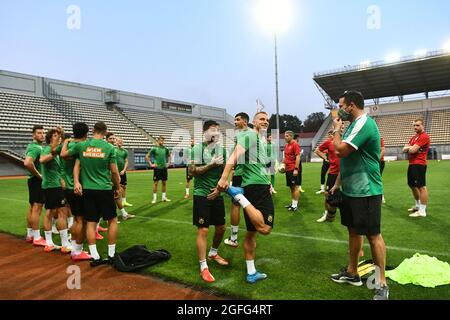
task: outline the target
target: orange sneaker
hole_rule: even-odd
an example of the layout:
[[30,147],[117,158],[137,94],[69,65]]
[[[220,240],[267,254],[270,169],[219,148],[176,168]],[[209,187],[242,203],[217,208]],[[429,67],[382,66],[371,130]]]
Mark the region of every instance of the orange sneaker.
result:
[[190,196],[186,194],[185,193],[184,199],[189,199]]
[[217,255],[213,256],[209,256],[208,259],[208,260],[212,260],[216,261],[219,265],[226,266],[230,265],[229,264],[229,262],[217,254]]
[[105,228],[99,225],[98,229],[97,227],[97,232],[104,232],[108,231],[108,228]]
[[91,260],[92,258],[86,251],[82,251],[80,254],[76,255],[71,255],[71,259],[74,261],[80,261]]
[[96,240],[102,240],[105,238],[97,232],[96,233]]
[[46,245],[44,249],[46,253],[47,252],[50,252],[61,249],[62,248],[56,245]]
[[211,283],[215,281],[215,279],[209,271],[208,267],[207,269],[206,267],[200,274],[202,278],[205,282],[207,282]]
[[33,245],[36,246],[41,246],[45,247],[47,244],[44,238],[40,237],[39,239],[35,240],[33,240]]
[[33,238],[34,240],[33,236],[29,237],[27,235],[26,240],[26,242],[29,243],[33,243]]
[[61,253],[66,254],[70,254],[72,252],[72,248],[71,246],[65,247],[62,246],[61,249]]

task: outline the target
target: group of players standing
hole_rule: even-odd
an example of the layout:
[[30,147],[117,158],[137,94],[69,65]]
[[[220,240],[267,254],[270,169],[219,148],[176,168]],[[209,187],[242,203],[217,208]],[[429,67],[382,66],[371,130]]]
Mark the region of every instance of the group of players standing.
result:
[[[28,181],[30,206],[27,222],[27,241],[39,246],[44,246],[47,252],[59,249],[64,253],[70,253],[73,260],[91,260],[91,265],[95,266],[106,263],[114,257],[117,237],[117,205],[124,220],[135,217],[125,211],[124,206],[132,206],[126,202],[125,193],[128,152],[122,148],[123,141],[107,131],[106,124],[99,122],[93,127],[93,138],[87,139],[89,128],[85,123],[73,124],[73,139],[65,136],[61,128],[50,129],[44,136],[44,128],[38,125],[33,128],[33,142],[28,147],[24,164],[31,174]],[[211,119],[203,123],[203,141],[196,146],[192,140],[186,176],[186,193],[185,198],[189,198],[189,183],[194,177],[193,225],[197,227],[196,245],[199,261],[201,278],[208,283],[216,281],[209,269],[207,259],[225,267],[230,263],[217,253],[222,240],[227,245],[237,248],[241,206],[243,210],[247,231],[243,243],[247,272],[246,280],[251,284],[268,277],[265,273],[257,271],[255,263],[257,233],[268,236],[273,229],[275,213],[272,197],[274,192],[275,166],[279,148],[273,146],[267,132],[269,122],[268,113],[260,111],[254,116],[252,129],[249,125],[250,119],[246,113],[238,113],[235,118],[236,136],[235,145],[229,156],[220,142],[220,125]],[[347,204],[340,207],[342,224],[349,228],[350,239],[366,235],[372,246],[384,246],[380,232],[380,214],[372,211],[367,215],[376,217],[370,223],[362,218],[361,198],[374,202],[369,207],[378,208],[378,196],[382,197],[381,174],[384,168],[384,143],[380,138],[375,122],[364,114],[362,95],[351,91],[340,98],[340,122],[334,121],[334,130],[328,133],[328,139],[315,150],[315,154],[324,159],[324,165],[330,165],[326,188],[324,184],[326,170],[322,169],[322,187],[318,193],[333,194],[342,186],[347,193]],[[408,181],[417,205],[410,209],[412,217],[425,217],[428,198],[425,181],[426,157],[430,141],[424,130],[424,121],[418,118],[414,123],[417,135],[404,147],[404,152],[410,154],[410,166],[408,172]],[[293,132],[287,131],[284,136],[286,143],[283,161],[286,173],[286,184],[291,189],[292,203],[286,206],[288,211],[297,212],[299,204],[301,181],[301,152]],[[154,171],[153,199],[151,203],[156,203],[158,182],[162,180],[162,201],[167,202],[166,185],[171,158],[169,150],[164,146],[164,138],[160,137],[145,159]],[[96,243],[100,218],[108,222],[108,259],[102,259],[97,250]],[[354,273],[354,261],[350,261],[349,268],[331,276],[333,281],[360,285],[360,280]],[[225,192],[232,198],[231,215],[231,236],[223,240],[226,229],[224,200],[221,192]],[[63,246],[57,247],[51,239],[51,217],[55,217]],[[337,208],[325,201],[326,212],[317,222],[334,221]],[[39,218],[44,202],[47,210],[44,222],[45,240],[39,234]],[[209,226],[216,226],[212,245],[207,255],[207,239]],[[72,228],[72,245],[69,241],[67,220],[69,211],[75,217]],[[372,250],[374,259],[384,271],[383,254]],[[354,174],[364,180],[348,182],[349,171],[362,169]],[[376,163],[377,168],[373,167],[373,175],[364,173],[368,166],[362,163]],[[342,120],[351,120],[351,126],[343,133]],[[90,254],[82,250],[85,238],[88,242]],[[368,141],[373,145],[369,151],[363,151]],[[362,242],[349,250],[357,248],[359,253],[362,249]],[[343,175],[341,164],[347,162]],[[358,183],[368,190],[358,190]],[[383,291],[379,297],[388,298]],[[367,126],[368,133],[362,133]],[[376,135],[378,142],[372,141]],[[42,146],[45,138],[46,146]]]

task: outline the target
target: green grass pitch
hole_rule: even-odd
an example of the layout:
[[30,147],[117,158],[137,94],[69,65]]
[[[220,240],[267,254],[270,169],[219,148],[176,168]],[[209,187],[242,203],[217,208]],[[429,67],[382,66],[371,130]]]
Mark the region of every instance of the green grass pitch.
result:
[[[274,196],[275,210],[275,228],[269,237],[258,236],[256,268],[268,274],[268,279],[253,285],[245,283],[246,266],[242,247],[235,249],[221,245],[219,253],[230,261],[230,267],[221,267],[209,262],[210,269],[217,281],[213,284],[204,284],[200,278],[195,244],[196,229],[192,224],[192,201],[182,199],[185,188],[185,169],[169,170],[168,196],[173,202],[151,205],[152,172],[129,173],[127,201],[135,205],[127,210],[138,217],[120,224],[117,250],[121,251],[135,244],[145,244],[151,249],[165,248],[173,255],[168,262],[152,267],[145,271],[153,275],[201,288],[206,288],[233,297],[251,299],[371,299],[374,293],[365,286],[357,288],[333,283],[328,276],[347,264],[347,232],[338,219],[333,223],[320,224],[315,222],[323,212],[323,196],[314,194],[319,188],[320,164],[304,164],[303,187],[306,191],[300,198],[300,211],[292,215],[283,207],[291,201],[283,175],[277,175],[276,186],[278,194]],[[447,263],[450,259],[450,212],[449,207],[450,173],[450,161],[429,163],[427,179],[430,195],[428,217],[424,219],[411,219],[406,211],[413,203],[411,193],[406,184],[407,162],[387,163],[384,175],[384,184],[387,203],[382,210],[382,231],[387,247],[387,265],[396,266],[417,252],[432,255]],[[0,180],[0,231],[21,236],[25,235],[25,215],[28,207],[26,180]],[[428,289],[412,285],[400,285],[390,280],[390,299],[450,299],[448,286]],[[99,252],[107,254],[106,240],[98,242]],[[242,217],[239,238],[241,241],[245,233],[245,223]],[[226,211],[228,224],[230,200],[226,197]],[[365,240],[366,259],[372,256]],[[213,233],[211,227],[209,245]],[[161,190],[157,200],[161,199]]]

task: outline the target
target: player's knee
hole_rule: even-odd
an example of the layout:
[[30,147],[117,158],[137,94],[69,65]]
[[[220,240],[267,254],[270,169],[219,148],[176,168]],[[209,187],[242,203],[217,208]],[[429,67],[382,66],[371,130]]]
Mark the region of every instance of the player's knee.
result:
[[198,231],[198,235],[201,237],[205,237],[205,239],[208,235],[208,228],[199,228]]
[[270,235],[270,234],[272,230],[273,229],[269,226],[265,225],[266,226],[262,227],[258,230],[260,234],[264,235],[265,236]]

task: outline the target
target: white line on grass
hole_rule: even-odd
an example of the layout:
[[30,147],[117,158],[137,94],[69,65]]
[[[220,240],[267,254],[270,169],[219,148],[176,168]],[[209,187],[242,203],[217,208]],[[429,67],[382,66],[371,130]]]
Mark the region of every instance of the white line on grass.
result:
[[[297,238],[315,241],[325,242],[339,244],[348,244],[348,241],[333,239],[321,238],[288,233],[272,232],[271,235],[292,238]],[[404,252],[419,253],[421,252],[430,255],[434,255],[450,257],[450,253],[436,252],[431,252],[426,250],[420,249],[405,248],[401,247],[391,246],[385,246],[389,250],[402,251]],[[136,218],[147,220],[152,220],[179,224],[192,225],[192,223],[187,221],[183,221],[153,217],[136,216]],[[28,202],[26,201],[17,199],[5,198],[0,197],[0,200],[4,200],[18,202]],[[364,247],[369,247],[369,245],[365,243]],[[239,231],[244,232],[242,229]]]

